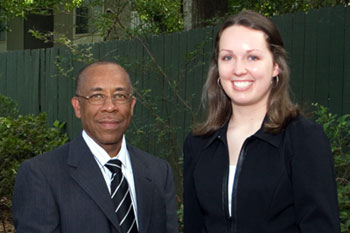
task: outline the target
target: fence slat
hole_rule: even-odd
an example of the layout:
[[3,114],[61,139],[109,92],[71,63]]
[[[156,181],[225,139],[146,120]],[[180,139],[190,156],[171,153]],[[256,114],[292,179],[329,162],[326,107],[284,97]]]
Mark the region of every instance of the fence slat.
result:
[[40,110],[39,100],[40,96],[40,50],[32,50],[31,52],[30,61],[26,61],[28,65],[31,69],[31,73],[26,73],[27,77],[28,86],[30,86],[32,91],[31,96],[32,107],[31,112],[34,114],[39,114]]
[[16,85],[16,95],[18,100],[19,108],[23,109],[24,111],[25,112],[26,112],[26,108],[30,103],[27,104],[27,100],[28,96],[26,96],[26,91],[28,87],[25,86],[24,65],[25,54],[25,50],[21,50],[23,51],[16,51],[16,70],[17,68],[16,76],[15,76],[17,84]]
[[[343,108],[343,96],[344,88],[343,90],[344,68],[344,63],[343,65],[344,57],[344,43],[350,43],[350,41],[344,41],[345,35],[344,36],[345,20],[345,8],[341,6],[330,9],[329,7],[328,9],[330,13],[330,22],[331,26],[330,31],[330,35],[329,50],[330,50],[328,55],[330,59],[329,68],[329,76],[327,77],[323,75],[323,79],[328,79],[328,86],[324,88],[329,90],[329,108],[331,112],[342,112]],[[336,40],[332,38],[337,38]]]
[[305,15],[302,13],[297,13],[291,17],[293,17],[293,23],[291,37],[292,44],[292,48],[287,55],[289,62],[291,71],[290,73],[291,87],[293,91],[294,96],[297,102],[302,102],[303,84],[304,63],[305,59],[304,57],[305,43]]
[[345,8],[345,13],[344,20],[345,18],[344,43],[343,45],[344,49],[344,62],[343,64],[344,70],[343,79],[344,77],[343,86],[343,109],[342,113],[350,113],[350,61],[350,42],[349,44],[350,38],[350,7],[346,7],[348,8]]
[[6,97],[7,93],[7,64],[8,54],[6,53],[0,53],[0,65],[1,69],[0,70],[0,94],[5,95]]
[[18,101],[17,90],[17,65],[17,52],[9,52],[7,57],[6,64],[6,80],[7,78],[6,86],[6,90],[7,96]]
[[315,80],[315,96],[310,101],[317,101],[323,105],[329,106],[329,101],[330,95],[329,90],[329,86],[330,68],[330,57],[329,55],[331,51],[330,47],[331,41],[331,36],[330,34],[332,25],[331,24],[331,15],[328,7],[317,11],[318,15],[317,23],[315,28],[317,36],[317,50],[314,56],[317,61],[315,69],[316,73]]
[[304,61],[304,65],[303,80],[302,85],[303,87],[302,92],[302,96],[300,96],[301,101],[302,105],[308,105],[314,100],[315,92],[315,85],[316,73],[315,75],[317,64],[317,46],[318,36],[315,25],[319,24],[318,23],[318,18],[319,12],[309,12],[308,17],[305,17],[305,40]]
[[46,71],[45,76],[42,78],[46,79],[46,84],[43,88],[45,93],[46,100],[45,106],[45,110],[44,110],[47,114],[47,119],[49,123],[50,124],[51,124],[57,119],[58,113],[58,104],[59,106],[58,99],[59,94],[58,83],[58,79],[54,77],[57,73],[57,70],[55,65],[56,59],[58,55],[58,51],[57,47],[52,49],[48,50],[46,54],[46,65],[45,63]]

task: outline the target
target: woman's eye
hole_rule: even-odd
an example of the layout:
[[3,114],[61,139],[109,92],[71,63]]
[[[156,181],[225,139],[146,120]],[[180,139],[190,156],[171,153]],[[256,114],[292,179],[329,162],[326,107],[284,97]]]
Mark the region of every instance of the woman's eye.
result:
[[223,55],[222,60],[227,61],[232,59],[232,56],[227,55],[225,56],[224,57]]
[[248,58],[249,60],[254,61],[258,60],[258,57],[253,55],[249,55]]

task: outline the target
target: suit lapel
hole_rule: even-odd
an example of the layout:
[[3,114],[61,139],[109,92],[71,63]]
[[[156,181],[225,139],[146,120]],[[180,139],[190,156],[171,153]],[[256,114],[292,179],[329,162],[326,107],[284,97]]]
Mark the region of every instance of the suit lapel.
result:
[[69,154],[68,163],[71,168],[70,175],[95,202],[110,221],[117,230],[119,232],[121,232],[120,226],[117,223],[116,216],[114,212],[113,205],[106,183],[95,159],[93,155],[86,144],[81,135],[70,143],[70,149]]
[[153,189],[152,178],[150,170],[148,166],[147,160],[145,159],[143,154],[139,150],[135,150],[131,145],[126,145],[129,152],[132,166],[135,185],[137,202],[138,219],[139,227],[139,232],[146,233],[148,228],[151,217],[152,204],[153,198]]

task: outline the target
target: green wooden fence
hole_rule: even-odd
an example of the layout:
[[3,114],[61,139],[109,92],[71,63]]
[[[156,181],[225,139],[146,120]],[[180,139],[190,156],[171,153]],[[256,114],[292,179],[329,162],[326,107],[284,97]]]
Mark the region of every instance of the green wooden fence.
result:
[[[94,59],[115,60],[124,65],[131,75],[132,79],[139,94],[132,126],[134,130],[131,136],[142,135],[145,150],[158,154],[160,144],[159,139],[166,125],[170,127],[167,132],[175,131],[177,138],[169,143],[176,143],[178,152],[181,153],[182,141],[193,121],[193,116],[200,119],[199,105],[202,86],[205,80],[212,49],[213,41],[217,27],[209,27],[195,30],[161,36],[150,37],[143,41],[148,46],[144,46],[138,40],[124,41],[114,41],[82,46],[82,51],[87,51],[90,46]],[[292,87],[296,100],[303,105],[308,106],[312,102],[318,102],[330,108],[331,111],[339,114],[350,113],[350,8],[340,6],[310,11],[308,14],[300,13],[273,17],[273,20],[281,31],[289,56],[289,62],[291,67]],[[83,62],[78,62],[67,48],[53,48],[49,49],[30,50],[0,53],[0,94],[8,96],[18,101],[21,114],[47,112],[48,121],[52,122],[57,119],[67,123],[67,131],[70,137],[75,136],[80,130],[80,123],[75,117],[70,102],[71,98],[74,94],[74,76],[82,66]],[[62,67],[66,69],[73,67],[73,71],[66,77],[60,74],[56,65],[58,57],[60,58]],[[149,122],[153,124],[151,129],[146,127]],[[151,53],[157,62],[152,62]],[[153,130],[150,134],[147,130]]]

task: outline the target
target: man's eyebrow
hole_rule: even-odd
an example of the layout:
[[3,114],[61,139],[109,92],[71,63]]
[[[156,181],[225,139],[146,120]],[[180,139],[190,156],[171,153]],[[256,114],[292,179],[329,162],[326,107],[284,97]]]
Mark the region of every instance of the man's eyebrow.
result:
[[100,91],[104,90],[100,87],[95,87],[93,88],[92,88],[88,91]]
[[125,91],[129,90],[129,88],[123,87],[117,87],[116,86],[115,91]]
[[[116,91],[127,91],[130,89],[126,87],[117,87],[113,90]],[[89,90],[90,92],[99,91],[103,91],[103,88],[99,87],[96,87],[92,88]]]

